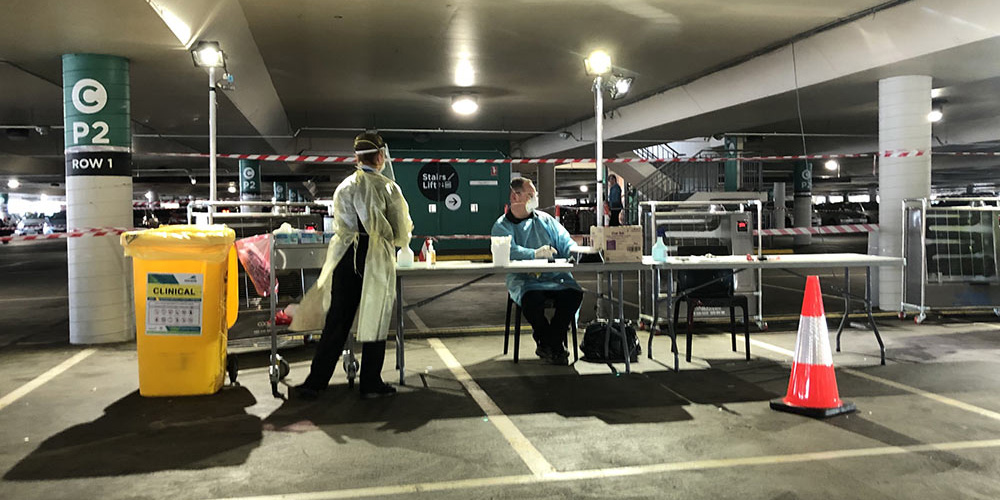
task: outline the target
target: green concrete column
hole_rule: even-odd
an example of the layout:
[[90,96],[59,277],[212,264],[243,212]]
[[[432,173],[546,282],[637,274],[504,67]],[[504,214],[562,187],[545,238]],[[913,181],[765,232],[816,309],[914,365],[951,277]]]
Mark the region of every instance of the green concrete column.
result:
[[[66,177],[67,228],[128,227],[132,225],[131,133],[129,60],[117,56],[90,54],[67,54],[62,56],[63,72],[64,145]],[[67,241],[70,343],[85,344],[126,341],[134,338],[134,318],[129,287],[131,272],[118,241],[118,235],[111,234],[103,237],[72,238]]]
[[273,184],[273,194],[274,201],[282,202],[287,201],[287,185],[283,182],[279,182],[275,181]]
[[[812,196],[811,192],[812,188],[812,165],[809,161],[796,162],[794,166],[793,180],[794,202],[793,200],[794,222],[795,227],[802,227],[807,228],[812,227]],[[794,239],[795,245],[807,245],[811,243],[811,234],[805,235],[796,235]]]
[[[253,160],[241,159],[239,162],[240,185],[239,185],[241,201],[260,201],[261,197],[261,168],[259,160]],[[242,206],[240,211],[244,213],[253,212],[260,212],[263,210],[259,207]]]

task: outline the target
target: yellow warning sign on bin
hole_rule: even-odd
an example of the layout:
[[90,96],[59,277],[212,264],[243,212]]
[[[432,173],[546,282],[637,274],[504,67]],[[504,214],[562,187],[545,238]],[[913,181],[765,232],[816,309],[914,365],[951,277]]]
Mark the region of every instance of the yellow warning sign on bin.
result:
[[202,329],[203,274],[187,273],[147,273],[146,327],[145,331],[147,335],[201,335]]

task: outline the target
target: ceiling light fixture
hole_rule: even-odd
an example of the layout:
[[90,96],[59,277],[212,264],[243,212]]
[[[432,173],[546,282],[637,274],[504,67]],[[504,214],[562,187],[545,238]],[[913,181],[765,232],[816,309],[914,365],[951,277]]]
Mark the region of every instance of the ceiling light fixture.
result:
[[603,75],[607,74],[611,71],[612,67],[611,57],[603,50],[597,50],[588,55],[590,56],[584,60],[587,74],[593,76]]
[[933,122],[931,123],[937,122],[943,119],[943,108],[947,101],[943,99],[932,99],[932,108],[927,117],[928,121]]
[[10,189],[16,189],[20,187],[21,185],[20,181],[14,178],[10,178],[7,183],[7,187]]
[[237,189],[235,183],[236,182],[230,182],[228,186],[227,191],[230,193],[236,193]]
[[199,41],[191,52],[194,63],[197,67],[214,68],[221,68],[225,67],[225,56],[218,42],[206,41]]
[[623,98],[630,90],[634,77],[625,77],[621,75],[611,75],[607,81],[607,88],[612,99],[615,100]]
[[835,160],[832,159],[827,161],[824,165],[827,170],[832,171],[837,170],[839,167],[839,163]]
[[583,185],[581,185],[580,188],[579,188],[582,193],[587,193],[589,190],[589,186],[585,184]]
[[453,97],[451,106],[454,112],[461,115],[470,115],[477,112],[479,108],[477,97],[475,95],[467,94],[464,94]]
[[152,191],[147,191],[144,195],[147,200],[148,201],[152,201],[154,194]]

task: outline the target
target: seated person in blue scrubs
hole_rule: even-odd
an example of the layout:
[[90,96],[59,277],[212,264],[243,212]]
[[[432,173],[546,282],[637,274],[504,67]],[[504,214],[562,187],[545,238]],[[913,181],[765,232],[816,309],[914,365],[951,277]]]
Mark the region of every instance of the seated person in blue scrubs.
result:
[[[532,326],[534,339],[537,345],[536,354],[547,363],[558,365],[568,365],[569,352],[566,348],[567,332],[582,302],[583,293],[581,288],[569,273],[563,272],[552,273],[508,274],[505,280],[512,300],[520,305],[525,317]],[[492,236],[512,236],[510,260],[551,259],[556,257],[569,258],[571,249],[575,244],[568,232],[555,218],[544,212],[537,211],[538,201],[536,189],[528,178],[514,178],[510,184],[510,210],[496,221],[492,230]],[[551,321],[545,317],[544,305],[548,299],[554,303],[555,311]]]

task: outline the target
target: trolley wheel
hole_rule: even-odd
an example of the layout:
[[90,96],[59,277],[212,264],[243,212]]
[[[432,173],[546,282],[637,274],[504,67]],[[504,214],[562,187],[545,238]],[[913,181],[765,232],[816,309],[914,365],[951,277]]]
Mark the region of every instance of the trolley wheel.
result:
[[228,354],[226,358],[226,369],[231,385],[237,385],[237,380],[239,367],[238,364],[238,359],[237,355],[233,354]]
[[304,334],[303,337],[303,344],[306,345],[312,344],[314,341],[313,336],[310,334]]
[[914,317],[914,323],[919,325],[923,323],[926,318],[926,314],[924,313],[920,313],[919,315]]
[[283,380],[290,372],[290,366],[289,362],[285,359],[279,357],[278,361],[279,375],[279,380]]
[[901,311],[901,312],[898,313],[898,319],[903,320],[906,318],[906,313]]
[[355,358],[352,355],[350,361],[345,362],[345,371],[347,372],[348,384],[348,388],[353,388],[356,379],[358,374],[359,364]]
[[763,322],[761,326],[761,331],[764,332],[768,331],[769,327],[767,322]]

